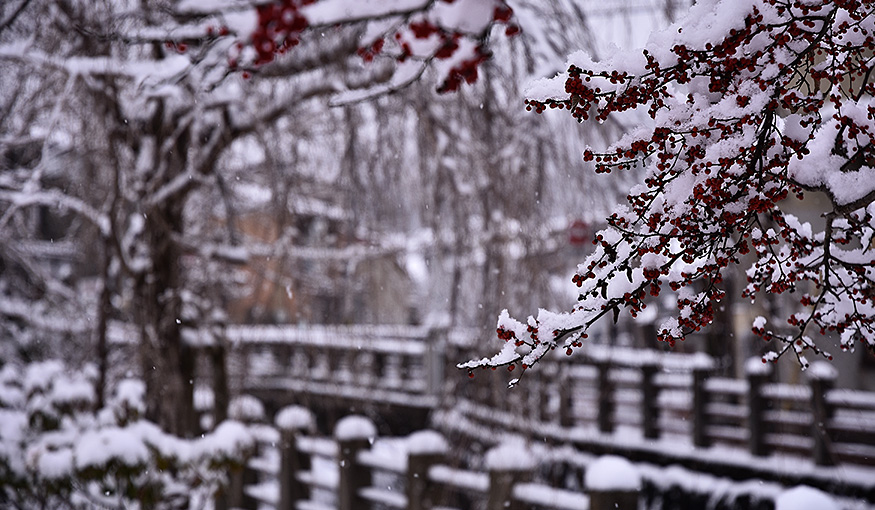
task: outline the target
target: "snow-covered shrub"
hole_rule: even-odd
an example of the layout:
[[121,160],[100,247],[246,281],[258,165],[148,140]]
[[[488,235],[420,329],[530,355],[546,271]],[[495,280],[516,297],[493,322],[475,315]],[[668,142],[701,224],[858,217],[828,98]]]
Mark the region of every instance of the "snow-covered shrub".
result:
[[253,449],[254,439],[246,425],[232,421],[223,422],[212,432],[195,439],[185,439],[166,434],[157,425],[142,418],[145,409],[143,382],[131,378],[116,384],[105,407],[95,411],[95,372],[89,368],[76,372],[57,361],[46,361],[21,368],[9,365],[0,370],[0,506],[64,508],[177,508],[196,507],[210,499],[225,481],[228,470],[240,467]]

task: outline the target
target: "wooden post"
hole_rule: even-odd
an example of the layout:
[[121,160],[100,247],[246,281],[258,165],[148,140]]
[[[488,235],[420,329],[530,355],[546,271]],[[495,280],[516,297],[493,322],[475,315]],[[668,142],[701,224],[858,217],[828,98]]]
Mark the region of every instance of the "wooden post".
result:
[[338,489],[338,510],[360,510],[368,507],[368,503],[358,495],[360,490],[371,485],[371,473],[368,467],[362,465],[357,461],[359,452],[369,449],[372,441],[377,437],[376,428],[371,420],[362,416],[352,415],[341,419],[336,425],[334,435],[339,445],[339,469],[340,473]]
[[313,415],[308,409],[297,406],[288,406],[276,414],[275,423],[280,432],[280,442],[279,499],[277,510],[294,510],[298,501],[308,500],[310,496],[309,486],[299,481],[297,477],[298,473],[309,470],[311,466],[311,460],[309,456],[299,451],[297,447],[297,437],[315,429],[315,420]]
[[655,377],[659,369],[659,365],[654,361],[648,361],[641,365],[642,377],[641,387],[642,395],[642,416],[643,434],[646,439],[658,439],[660,435],[660,431],[658,422],[659,418],[659,408],[658,403],[659,393],[659,389],[655,381]]
[[613,384],[609,377],[610,367],[609,363],[605,361],[597,361],[596,365],[598,372],[597,384],[598,386],[598,414],[597,419],[599,431],[603,433],[609,433],[613,432],[614,424],[613,416],[614,412],[613,389]]
[[832,443],[828,427],[834,413],[834,407],[826,400],[826,394],[833,389],[837,375],[836,369],[826,361],[817,361],[806,372],[808,377],[811,390],[812,427],[813,447],[812,455],[815,463],[822,466],[830,466],[836,464],[830,448]]
[[693,393],[692,397],[693,433],[693,442],[696,447],[707,447],[711,446],[711,441],[708,434],[709,420],[707,410],[710,400],[706,387],[706,383],[709,376],[709,369],[703,368],[695,368],[692,373],[693,377],[692,386]]
[[637,469],[625,458],[609,455],[601,457],[587,467],[585,477],[584,484],[590,499],[590,510],[637,510],[641,483],[641,478]]
[[445,462],[448,446],[441,433],[430,430],[424,430],[413,433],[408,439],[408,457],[406,481],[407,510],[431,510],[438,502],[440,495],[436,487],[429,479],[428,473],[431,466]]
[[513,488],[516,483],[530,481],[535,464],[532,455],[523,442],[512,442],[500,445],[487,452],[486,459],[486,466],[489,472],[489,487],[486,510],[522,510],[524,506],[513,498]]
[[[217,500],[216,509],[239,508],[246,510],[256,510],[259,502],[245,493],[245,488],[258,483],[258,472],[248,466],[248,461],[252,458],[258,458],[260,451],[260,443],[256,440],[251,456],[247,458],[243,465],[230,473],[227,493],[220,496]],[[230,418],[250,425],[264,423],[265,412],[264,407],[260,400],[250,395],[242,395],[233,399],[228,406],[228,413]]]
[[559,370],[558,383],[558,398],[559,396],[558,419],[559,425],[566,428],[574,426],[573,405],[574,407],[573,394],[574,384],[570,377],[570,370],[567,363],[562,363]]
[[752,455],[759,456],[765,456],[769,453],[765,438],[767,432],[764,417],[766,401],[762,394],[762,387],[768,380],[772,368],[757,358],[751,358],[745,365],[748,384],[748,412],[749,450]]

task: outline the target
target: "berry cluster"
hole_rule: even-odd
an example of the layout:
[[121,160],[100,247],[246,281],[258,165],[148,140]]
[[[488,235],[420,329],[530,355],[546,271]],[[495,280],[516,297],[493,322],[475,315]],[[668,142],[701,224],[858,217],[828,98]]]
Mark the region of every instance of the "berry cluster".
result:
[[302,7],[315,3],[316,0],[280,0],[270,3],[258,5],[256,9],[258,18],[256,29],[251,36],[251,45],[255,50],[257,55],[254,62],[256,66],[263,65],[273,61],[277,54],[282,54],[300,43],[299,35],[309,26],[307,20],[300,11]]
[[[359,49],[358,53],[366,62],[370,62],[387,47],[386,43],[390,41],[394,44],[394,50],[385,52],[388,57],[402,63],[412,58],[427,62],[434,60],[447,60],[453,58],[459,50],[463,39],[469,39],[477,43],[471,56],[458,62],[449,68],[437,89],[440,94],[458,90],[463,83],[473,84],[477,79],[479,67],[491,56],[486,47],[486,40],[493,24],[506,24],[505,35],[512,36],[520,33],[519,27],[512,23],[513,11],[503,0],[494,0],[496,4],[491,21],[478,33],[463,33],[455,29],[448,29],[441,26],[430,18],[428,12],[411,14],[405,23],[367,46]],[[431,45],[426,45],[430,50],[418,53],[413,49],[421,46],[414,44],[415,40],[435,42]]]
[[[576,335],[606,314],[627,310],[635,317],[646,306],[644,298],[658,296],[666,284],[676,295],[677,313],[660,328],[659,338],[672,344],[713,322],[716,304],[726,296],[722,284],[727,268],[754,257],[742,297],[754,299],[762,292],[777,294],[801,292],[797,308],[779,333],[757,326],[752,331],[764,339],[784,342],[772,360],[793,351],[805,367],[805,350],[830,359],[808,336],[811,332],[840,334],[843,348],[851,349],[856,341],[875,347],[875,192],[855,191],[851,176],[875,168],[875,104],[865,98],[874,96],[875,4],[864,0],[766,0],[752,3],[744,21],[719,37],[690,39],[679,34],[670,50],[645,51],[643,68],[612,69],[596,64],[590,70],[571,65],[565,78],[566,98],[526,99],[527,110],[567,109],[578,122],[601,121],[635,108],[645,110],[654,123],[635,130],[606,152],[584,151],[584,157],[600,173],[644,167],[647,175],[627,198],[630,207],[607,218],[608,228],[595,237],[596,249],[572,280],[580,288],[579,303],[571,313],[580,319],[560,335]],[[824,192],[831,200],[825,232],[818,233],[784,210],[788,197],[802,198],[809,191]],[[627,289],[617,294],[611,287],[618,279],[628,279]]]
[[[462,83],[473,83],[477,80],[479,66],[489,58],[490,54],[486,47],[488,38],[493,25],[505,25],[505,35],[512,36],[520,33],[520,28],[513,23],[513,11],[504,0],[482,0],[495,3],[492,19],[475,33],[466,33],[440,26],[431,10],[436,7],[433,1],[400,15],[401,22],[381,35],[369,40],[357,50],[357,55],[369,63],[382,54],[401,63],[413,58],[428,64],[435,60],[447,60],[457,55],[463,38],[473,42],[471,55],[455,63],[447,69],[437,90],[442,93],[458,90]],[[275,58],[299,44],[303,33],[310,25],[302,9],[318,0],[275,0],[257,5],[257,22],[255,30],[246,42],[238,42],[232,49],[229,58],[229,68],[236,69],[241,63],[240,57],[248,46],[254,50],[254,59],[246,58],[246,67],[250,69],[272,62]],[[428,40],[429,44],[413,44],[417,40]],[[213,38],[214,32],[211,28],[207,36]],[[351,23],[368,22],[366,18]],[[440,0],[452,4],[453,0]]]

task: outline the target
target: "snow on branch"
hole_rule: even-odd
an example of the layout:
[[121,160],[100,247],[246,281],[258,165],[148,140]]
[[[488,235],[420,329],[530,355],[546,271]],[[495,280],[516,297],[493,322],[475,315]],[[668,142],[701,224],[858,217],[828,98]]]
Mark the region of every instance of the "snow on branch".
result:
[[6,224],[17,209],[32,206],[45,206],[75,212],[98,228],[103,236],[108,236],[110,232],[110,221],[107,216],[80,199],[63,193],[57,190],[31,191],[14,191],[0,190],[0,202],[7,202],[13,206],[6,210],[4,214],[0,219],[0,226]]
[[[521,363],[525,369],[555,347],[576,347],[595,320],[625,311],[636,317],[657,297],[671,296],[678,311],[659,325],[659,338],[672,344],[712,324],[718,303],[727,297],[723,281],[730,268],[749,263],[743,298],[754,300],[764,294],[793,294],[797,308],[779,321],[789,325],[769,330],[762,321],[753,324],[752,332],[768,341],[779,340],[779,349],[764,359],[773,360],[791,351],[805,369],[805,351],[830,359],[813,338],[833,333],[841,337],[842,349],[852,349],[857,341],[875,349],[875,115],[872,53],[875,49],[875,4],[859,0],[710,0],[697,2],[683,21],[652,37],[643,52],[619,52],[597,62],[581,51],[570,56],[566,73],[531,85],[526,109],[539,113],[549,109],[567,110],[579,123],[603,122],[637,109],[648,118],[602,152],[587,148],[583,156],[601,175],[643,167],[645,178],[630,190],[627,204],[607,219],[608,226],[594,237],[595,251],[579,266],[573,281],[579,288],[579,302],[569,313],[537,315],[522,323],[502,314],[497,334],[508,342],[498,355],[460,365],[463,369]],[[819,213],[827,220],[824,232],[788,212],[789,197],[804,201],[809,191],[824,191],[832,203]]]

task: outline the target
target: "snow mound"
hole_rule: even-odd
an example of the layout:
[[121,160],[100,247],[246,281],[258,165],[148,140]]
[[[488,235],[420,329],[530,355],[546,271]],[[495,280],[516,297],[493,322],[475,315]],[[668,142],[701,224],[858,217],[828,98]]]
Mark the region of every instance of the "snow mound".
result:
[[93,467],[100,469],[104,468],[109,462],[116,460],[126,466],[144,466],[148,463],[150,455],[148,448],[140,438],[132,436],[129,429],[112,427],[99,430],[85,432],[79,439],[74,449],[75,464],[76,468],[81,470]]
[[374,439],[377,435],[377,431],[373,422],[366,417],[358,415],[350,415],[340,420],[335,427],[334,435],[337,440],[344,441],[359,439]]
[[438,432],[431,430],[420,430],[407,437],[407,446],[409,454],[414,455],[439,454],[448,452],[448,444],[443,436]]
[[585,475],[585,486],[588,491],[638,491],[641,487],[641,478],[637,469],[627,459],[616,456],[608,455],[601,457],[587,467]]
[[145,412],[145,382],[135,379],[123,379],[117,385],[112,403],[119,407],[137,411],[141,413]]
[[524,471],[534,469],[536,462],[534,456],[524,443],[517,441],[512,442],[505,442],[487,452],[485,459],[485,463],[488,470],[493,471]]
[[781,493],[775,500],[775,510],[839,510],[838,504],[829,496],[820,490],[807,486],[798,486]]
[[751,357],[745,362],[744,366],[745,374],[750,375],[766,375],[770,374],[771,370],[771,366],[767,363],[763,363],[763,358],[757,357]]
[[249,453],[255,447],[255,438],[248,427],[238,422],[227,420],[221,423],[212,433],[197,440],[193,446],[194,454],[204,458],[238,458]]
[[265,417],[265,411],[263,405],[257,398],[249,395],[243,395],[234,398],[230,403],[228,409],[228,414],[231,419],[248,422],[260,421]]
[[309,409],[299,406],[287,406],[278,413],[275,419],[275,423],[278,428],[282,430],[291,431],[310,429],[314,427],[314,417],[312,413]]
[[835,380],[838,376],[838,371],[832,364],[826,361],[817,361],[812,363],[806,372],[807,376],[811,379],[826,380]]

